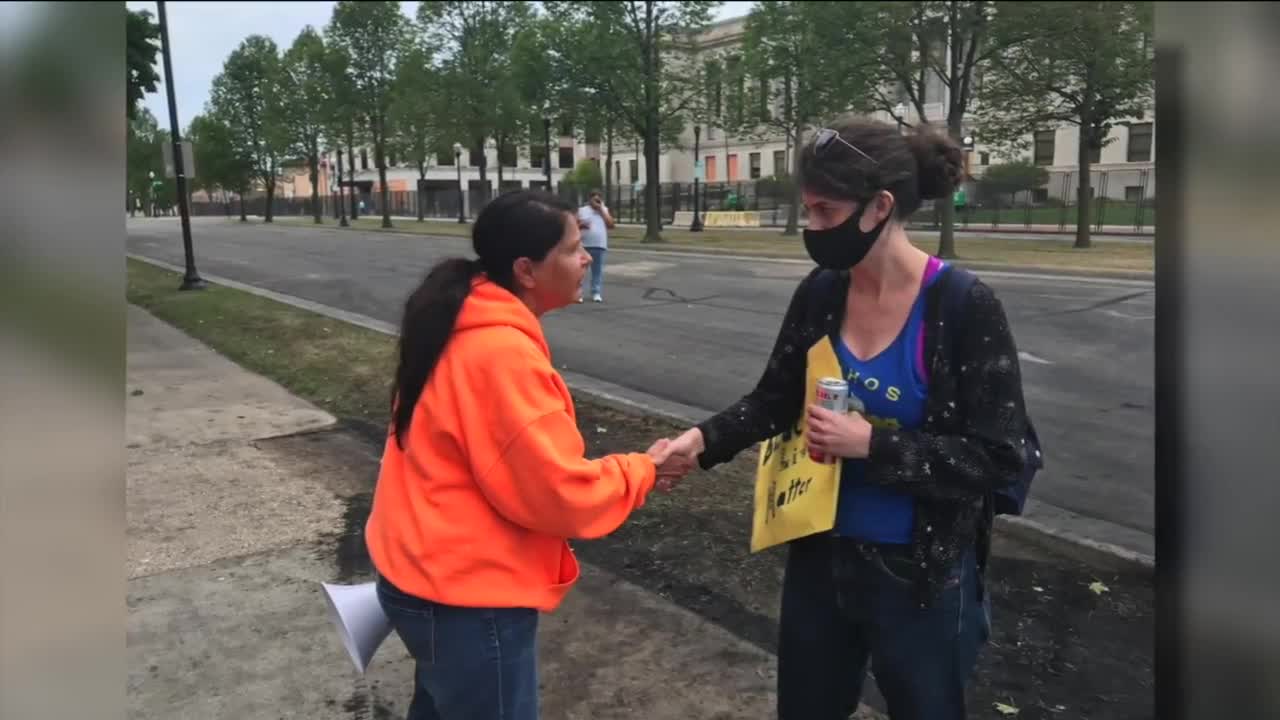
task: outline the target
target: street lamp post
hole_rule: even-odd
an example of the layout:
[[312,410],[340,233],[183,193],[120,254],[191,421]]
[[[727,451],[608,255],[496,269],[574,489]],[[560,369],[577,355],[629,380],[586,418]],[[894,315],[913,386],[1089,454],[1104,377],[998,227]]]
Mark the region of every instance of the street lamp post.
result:
[[167,24],[166,4],[164,0],[157,0],[158,20],[162,44],[162,54],[171,128],[171,137],[173,149],[173,158],[185,256],[185,273],[180,289],[185,290],[202,289],[206,286],[196,270],[190,226],[186,177],[178,120],[172,67],[170,42]]
[[896,117],[898,126],[898,130],[900,134],[902,133],[904,121],[903,120],[907,110],[905,104],[900,102],[895,106],[894,110]]
[[453,146],[455,157],[455,166],[457,171],[458,193],[458,202],[459,206],[458,215],[458,224],[466,224],[464,201],[464,194],[461,175],[461,168],[460,159],[462,151],[462,144],[455,142]]
[[700,142],[701,126],[696,123],[693,128],[695,137],[694,177],[693,188],[693,218],[689,229],[692,232],[699,232],[703,231],[703,225],[699,210],[699,187],[701,171],[700,148]]

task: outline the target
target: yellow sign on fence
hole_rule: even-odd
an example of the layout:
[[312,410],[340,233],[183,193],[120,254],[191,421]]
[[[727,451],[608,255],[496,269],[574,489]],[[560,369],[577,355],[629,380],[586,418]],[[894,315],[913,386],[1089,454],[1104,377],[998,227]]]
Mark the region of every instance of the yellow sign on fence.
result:
[[759,211],[710,211],[705,214],[703,221],[704,227],[760,227]]
[[841,461],[837,458],[833,464],[817,463],[810,458],[806,441],[806,408],[815,402],[817,379],[825,377],[841,377],[841,370],[830,340],[825,336],[808,350],[805,399],[797,425],[761,444],[756,482],[751,551],[755,552],[802,537],[831,530],[834,525],[837,506]]

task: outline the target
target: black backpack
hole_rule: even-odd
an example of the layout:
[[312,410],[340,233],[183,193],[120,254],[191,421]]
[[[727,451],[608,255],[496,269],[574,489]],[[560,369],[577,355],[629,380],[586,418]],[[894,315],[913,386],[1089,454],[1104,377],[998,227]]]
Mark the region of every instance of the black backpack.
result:
[[[1027,418],[1025,445],[1026,461],[1022,471],[1013,484],[992,493],[992,509],[996,515],[1022,515],[1035,474],[1043,468],[1042,448],[1029,414]],[[969,292],[977,278],[973,273],[953,265],[948,265],[937,280],[942,283],[941,292],[942,311],[953,341],[964,333],[963,311]],[[954,353],[954,345],[947,348]]]
[[[1013,484],[992,493],[992,509],[995,515],[1022,515],[1032,482],[1037,472],[1043,468],[1042,450],[1034,427],[1028,415],[1025,443],[1026,462],[1022,471]],[[963,312],[970,290],[977,279],[976,275],[964,269],[948,264],[941,272],[937,280],[941,285],[940,290],[943,316],[950,329],[949,337],[954,340],[963,334]],[[836,271],[822,270],[814,277],[808,321],[812,325],[821,327],[823,319],[816,316],[823,305],[820,298],[835,287],[840,274]],[[954,344],[947,349],[954,354]]]

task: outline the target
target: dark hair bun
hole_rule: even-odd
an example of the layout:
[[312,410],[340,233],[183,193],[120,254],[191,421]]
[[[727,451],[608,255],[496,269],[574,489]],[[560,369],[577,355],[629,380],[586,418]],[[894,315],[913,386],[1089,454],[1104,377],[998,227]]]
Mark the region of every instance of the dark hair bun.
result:
[[948,197],[956,186],[962,182],[964,170],[963,152],[957,143],[945,135],[927,130],[908,135],[906,141],[916,159],[920,199],[935,199]]

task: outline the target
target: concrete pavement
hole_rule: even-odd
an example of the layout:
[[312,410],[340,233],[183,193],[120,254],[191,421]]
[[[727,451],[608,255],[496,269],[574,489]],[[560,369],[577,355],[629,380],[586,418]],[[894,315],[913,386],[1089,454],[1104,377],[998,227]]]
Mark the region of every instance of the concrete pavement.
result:
[[[128,699],[131,718],[385,718],[403,716],[410,696],[412,664],[397,638],[387,640],[364,677],[356,676],[326,615],[320,582],[361,582],[371,575],[360,537],[379,460],[369,443],[334,425],[334,419],[267,380],[246,371],[137,308],[130,308],[128,362]],[[589,564],[581,582],[558,612],[543,616],[540,640],[543,716],[583,720],[647,716],[655,719],[770,717],[773,706],[774,657],[718,626]]]
[[[1150,283],[983,272],[1003,299],[1021,349],[1028,401],[1047,448],[1049,466],[1037,482],[1031,516],[1144,556],[1153,555],[1152,327],[1154,286]],[[723,407],[749,389],[759,375],[790,293],[807,268],[803,263],[673,256],[641,251],[615,251],[606,262],[606,305],[579,307],[547,318],[548,333],[558,364],[568,372],[608,384],[626,394],[681,406],[700,416]],[[467,240],[288,225],[267,226],[210,219],[197,224],[197,253],[201,271],[371,319],[386,326],[395,323],[402,299],[436,258],[469,252]],[[130,221],[128,250],[133,253],[177,264],[182,256],[176,220]]]

